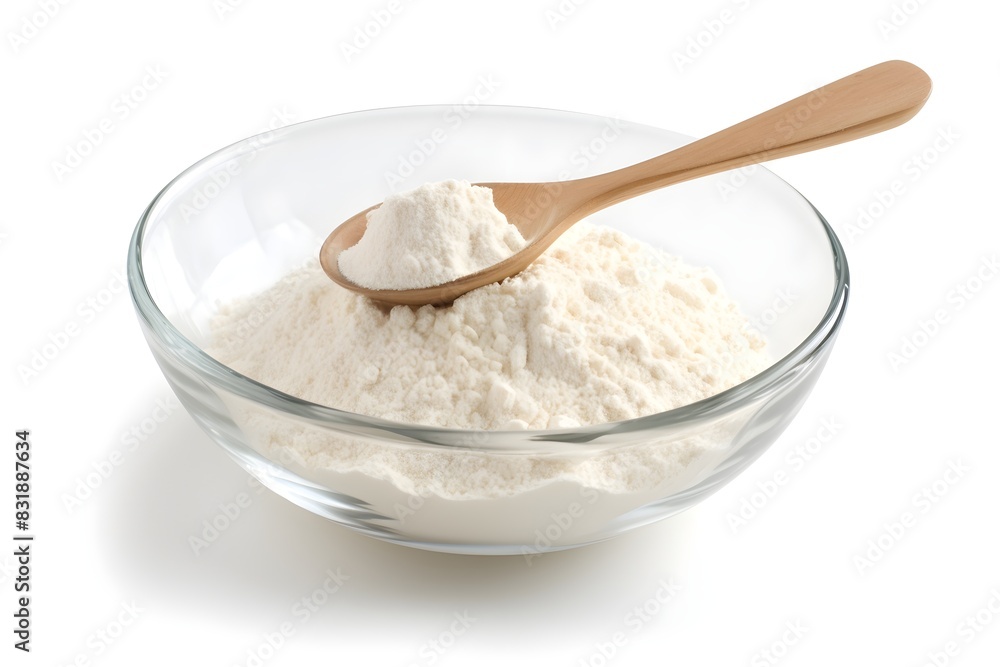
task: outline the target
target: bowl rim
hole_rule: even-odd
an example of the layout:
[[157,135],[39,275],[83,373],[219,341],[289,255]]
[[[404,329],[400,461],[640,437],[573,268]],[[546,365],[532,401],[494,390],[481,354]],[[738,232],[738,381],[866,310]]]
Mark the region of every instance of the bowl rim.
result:
[[[476,430],[412,424],[359,414],[308,401],[266,385],[221,363],[181,333],[158,307],[149,290],[142,268],[143,241],[155,206],[181,182],[228,155],[227,160],[237,157],[241,148],[254,146],[255,139],[270,134],[270,143],[302,126],[360,114],[452,108],[450,104],[424,104],[358,110],[300,121],[234,142],[203,157],[172,178],[155,196],[141,214],[130,238],[127,261],[127,279],[131,298],[139,318],[174,360],[210,378],[225,390],[278,411],[322,427],[334,427],[360,434],[394,435],[395,441],[464,449],[511,451],[520,447],[537,448],[540,443],[559,443],[575,446],[607,442],[609,437],[620,443],[623,437],[684,426],[731,412],[780,387],[794,371],[814,359],[830,344],[843,322],[849,295],[850,273],[844,248],[828,220],[802,193],[765,167],[761,168],[809,205],[826,236],[832,254],[835,283],[827,309],[814,329],[791,352],[743,382],[710,397],[663,412],[625,420],[569,428],[528,430]],[[479,105],[481,110],[531,112],[581,116],[600,121],[623,119],[576,111],[518,105]],[[652,125],[624,121],[637,128],[686,135]],[[488,434],[488,437],[474,437],[469,442],[469,434]]]

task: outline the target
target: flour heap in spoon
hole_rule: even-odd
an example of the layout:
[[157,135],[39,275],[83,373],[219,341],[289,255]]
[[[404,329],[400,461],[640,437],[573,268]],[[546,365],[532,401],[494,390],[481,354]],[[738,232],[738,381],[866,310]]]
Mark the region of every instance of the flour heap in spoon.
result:
[[338,262],[341,273],[357,285],[371,289],[413,289],[437,286],[487,268],[509,257],[528,244],[521,234],[494,205],[492,189],[471,185],[468,181],[448,180],[423,185],[413,190],[388,196],[379,207],[368,214],[367,229],[358,243],[340,254]]

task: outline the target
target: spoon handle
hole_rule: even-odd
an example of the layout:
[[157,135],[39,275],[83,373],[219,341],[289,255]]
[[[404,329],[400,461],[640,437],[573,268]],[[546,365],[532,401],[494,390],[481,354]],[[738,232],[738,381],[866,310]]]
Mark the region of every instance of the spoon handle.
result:
[[931,91],[931,80],[925,72],[911,63],[896,60],[878,64],[833,82],[723,130],[665,154],[623,169],[578,181],[587,196],[584,208],[593,212],[632,197],[676,183],[739,167],[798,154],[850,141],[896,127],[913,117],[925,103]]

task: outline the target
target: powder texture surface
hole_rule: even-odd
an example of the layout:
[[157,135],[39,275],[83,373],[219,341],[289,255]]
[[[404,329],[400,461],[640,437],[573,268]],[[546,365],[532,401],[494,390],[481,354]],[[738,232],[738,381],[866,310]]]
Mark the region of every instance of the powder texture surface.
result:
[[357,244],[341,253],[338,264],[343,275],[356,284],[370,289],[410,289],[435,286],[479,271],[500,262],[525,246],[526,242],[519,232],[494,205],[492,192],[489,188],[472,185],[466,181],[450,180],[423,185],[413,190],[389,196],[379,207],[368,214],[366,231]]
[[256,380],[303,399],[360,414],[409,423],[482,430],[562,428],[628,419],[669,410],[710,396],[746,380],[769,365],[763,338],[751,328],[710,270],[697,268],[610,228],[580,223],[521,274],[461,296],[448,308],[398,306],[389,310],[332,283],[315,264],[294,272],[260,296],[225,306],[215,319],[212,353],[219,361]]
[[368,528],[447,550],[464,550],[466,545],[522,545],[515,550],[529,559],[546,550],[607,538],[630,512],[695,487],[734,454],[736,440],[758,408],[751,403],[694,430],[650,431],[626,445],[589,443],[552,449],[543,443],[512,456],[504,445],[510,438],[494,429],[559,429],[648,415],[699,400],[746,380],[770,365],[762,337],[749,326],[711,271],[694,267],[619,232],[581,222],[522,273],[504,282],[471,291],[446,308],[383,308],[330,282],[316,263],[293,272],[260,295],[223,306],[214,319],[212,355],[239,372],[292,395],[351,412],[410,423],[462,428],[452,446],[399,442],[296,422],[237,396],[220,395],[251,448],[314,485],[357,501],[358,519]]

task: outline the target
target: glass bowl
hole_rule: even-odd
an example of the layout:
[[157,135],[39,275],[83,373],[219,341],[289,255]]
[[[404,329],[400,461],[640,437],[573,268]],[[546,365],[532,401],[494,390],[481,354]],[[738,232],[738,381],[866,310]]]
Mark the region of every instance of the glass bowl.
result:
[[[166,379],[197,423],[239,464],[272,490],[298,505],[362,533],[399,544],[454,553],[533,555],[600,541],[690,508],[739,474],[775,440],[798,411],[827,361],[847,305],[849,271],[841,244],[819,212],[792,187],[763,168],[747,168],[670,187],[615,206],[587,219],[593,223],[615,227],[699,266],[710,266],[767,341],[774,364],[748,381],[709,398],[670,411],[621,422],[545,431],[467,431],[390,422],[307,402],[257,382],[221,364],[204,351],[211,339],[210,321],[222,303],[256,293],[317,256],[321,241],[337,224],[393,192],[452,177],[479,182],[564,180],[604,172],[652,157],[691,140],[681,134],[611,118],[535,108],[421,106],[359,112],[308,121],[238,142],[201,160],[172,180],[146,208],[132,236],[127,263],[130,290],[143,334]],[[473,493],[448,484],[458,478],[476,480]],[[623,483],[639,466],[646,481],[638,486]]]

